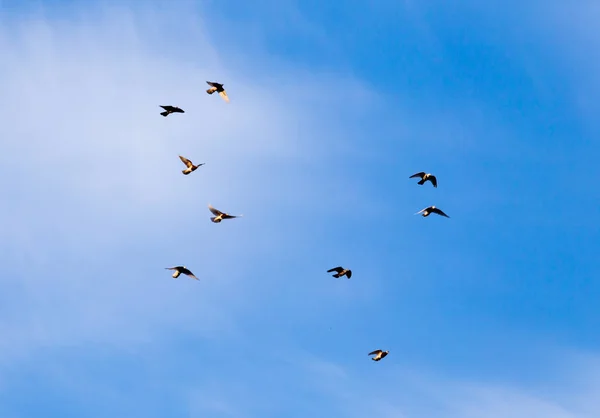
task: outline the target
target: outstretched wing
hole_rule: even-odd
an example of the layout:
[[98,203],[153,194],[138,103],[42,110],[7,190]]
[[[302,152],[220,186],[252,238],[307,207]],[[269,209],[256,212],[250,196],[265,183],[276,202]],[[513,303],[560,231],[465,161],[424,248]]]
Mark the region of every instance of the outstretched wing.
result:
[[428,180],[432,183],[435,188],[437,188],[437,180],[435,176],[431,175],[427,180]]
[[189,168],[191,168],[193,166],[192,162],[188,159],[180,155],[179,157],[184,164]]
[[426,173],[424,172],[418,172],[420,173],[416,173],[409,177],[410,178],[420,177],[421,179]]
[[419,214],[429,209],[430,209],[430,207],[426,207],[428,208],[425,208],[421,210],[416,213],[415,212],[415,216],[417,214]]
[[223,214],[223,219],[228,219],[237,218],[238,216],[226,214],[227,213]]
[[332,272],[334,271],[338,273],[342,272],[344,270],[343,267],[339,266],[334,268],[333,268],[327,271],[328,272]]
[[213,207],[209,204],[208,207],[211,212],[215,215],[217,216],[221,215],[225,215],[225,214]]
[[223,90],[219,92],[219,95],[227,102],[229,102],[230,101],[227,94],[225,90]]
[[173,106],[167,105],[168,106],[158,105],[162,108],[167,111],[173,111]]
[[383,350],[376,350],[368,354],[369,356],[372,355],[377,355],[383,352],[381,351]]
[[214,82],[206,81],[207,84],[212,87],[216,87]]
[[450,217],[441,210],[437,208],[435,208],[430,211],[432,212],[442,216],[449,218]]
[[181,108],[177,107],[173,107],[172,110],[173,112],[180,113],[185,113]]

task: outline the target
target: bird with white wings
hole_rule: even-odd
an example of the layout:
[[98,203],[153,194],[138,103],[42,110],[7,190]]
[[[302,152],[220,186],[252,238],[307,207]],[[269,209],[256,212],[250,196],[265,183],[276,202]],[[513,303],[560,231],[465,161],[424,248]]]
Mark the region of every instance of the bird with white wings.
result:
[[171,276],[175,279],[179,277],[181,273],[182,274],[186,275],[196,280],[199,280],[191,271],[184,266],[178,266],[174,267],[166,268],[164,269],[170,270],[174,270],[174,272]]
[[202,164],[195,165],[188,159],[180,155],[179,157],[184,164],[185,164],[187,168],[181,171],[185,175],[187,175],[194,171],[199,167],[205,164],[206,163],[200,163]]
[[209,204],[208,206],[209,210],[216,216],[210,218],[213,223],[219,223],[224,219],[231,219],[239,217],[241,217],[244,215],[232,215],[222,212],[219,210],[213,207]]
[[223,84],[215,82],[206,81],[206,83],[210,86],[211,86],[206,92],[211,95],[215,92],[216,92],[227,102],[229,102],[229,99],[227,93],[223,87]]
[[369,353],[369,356],[374,355],[372,358],[373,361],[379,361],[383,358],[388,355],[389,351],[383,351],[379,349]]

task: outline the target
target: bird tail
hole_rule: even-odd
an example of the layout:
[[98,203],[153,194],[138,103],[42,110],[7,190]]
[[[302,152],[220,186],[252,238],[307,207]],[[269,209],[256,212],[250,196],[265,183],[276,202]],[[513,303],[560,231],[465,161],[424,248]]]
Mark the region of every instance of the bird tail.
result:
[[219,220],[220,221],[215,221],[216,217],[212,217],[210,218],[213,223],[218,223],[221,221]]
[[216,90],[216,88],[212,87],[206,90],[207,93],[212,95]]
[[165,117],[168,116],[169,112],[165,111],[163,112],[160,113],[160,114]]
[[183,171],[182,169],[182,173],[185,175],[188,175],[190,173],[185,169]]

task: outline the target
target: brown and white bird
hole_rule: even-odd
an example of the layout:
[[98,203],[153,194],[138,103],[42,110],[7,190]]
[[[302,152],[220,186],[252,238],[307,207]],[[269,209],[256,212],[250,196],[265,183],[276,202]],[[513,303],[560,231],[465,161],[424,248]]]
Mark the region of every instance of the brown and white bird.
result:
[[212,95],[216,91],[226,102],[230,102],[227,94],[222,84],[216,82],[212,82],[206,81],[206,83],[210,86],[211,86],[208,90],[207,88],[207,93]]
[[369,356],[373,355],[375,356],[371,359],[374,361],[379,361],[383,358],[388,355],[389,351],[376,350],[370,353],[369,352]]
[[195,165],[188,159],[180,155],[179,157],[184,164],[185,164],[187,168],[181,171],[185,175],[187,175],[194,171],[199,167],[205,164],[206,163],[200,163],[202,164]]
[[181,273],[182,274],[186,275],[196,280],[199,280],[193,273],[184,266],[175,266],[177,267],[166,268],[164,269],[172,270],[176,271],[171,276],[175,279],[179,277]]
[[160,105],[160,107],[164,109],[165,111],[160,113],[162,116],[167,117],[169,114],[174,113],[185,113],[181,108],[174,106],[167,105],[167,106]]
[[219,223],[224,219],[230,219],[240,217],[244,215],[235,215],[237,216],[227,214],[216,209],[209,204],[208,207],[211,212],[216,216],[210,218],[213,223]]
[[408,178],[413,178],[418,177],[422,179],[416,184],[423,185],[426,181],[430,181],[435,188],[437,188],[437,180],[435,176],[429,173],[421,172],[414,174]]
[[434,206],[429,206],[414,214],[422,214],[423,217],[426,217],[433,213],[449,218],[449,216],[439,209]]
[[343,276],[347,276],[347,279],[350,279],[352,275],[352,271],[349,269],[344,269],[343,267],[339,266],[326,271],[331,272],[335,271],[337,273],[332,275],[334,276],[332,277],[338,278]]

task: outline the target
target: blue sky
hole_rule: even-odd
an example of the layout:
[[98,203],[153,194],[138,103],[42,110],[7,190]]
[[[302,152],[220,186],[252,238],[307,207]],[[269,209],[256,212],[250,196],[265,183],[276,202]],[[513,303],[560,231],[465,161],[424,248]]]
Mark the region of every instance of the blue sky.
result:
[[[596,27],[600,7],[589,0],[568,6],[564,2],[466,1],[288,2],[188,1],[156,2],[0,1],[0,116],[1,260],[0,329],[0,417],[103,417],[112,416],[244,418],[297,417],[467,418],[596,417],[600,414],[599,264],[600,222],[597,158],[599,154],[600,33]],[[205,94],[205,79],[224,82],[232,103]],[[172,279],[164,266],[186,264],[201,280]],[[422,170],[436,174],[440,187],[419,186],[407,176]],[[245,217],[212,225],[208,204]],[[325,271],[339,264],[353,269],[352,280],[335,280]],[[413,216],[416,211],[433,203],[452,218]],[[185,177],[178,154],[207,165]],[[160,103],[181,106],[187,114],[160,118]],[[369,360],[367,353],[381,347],[391,354],[378,364]]]

